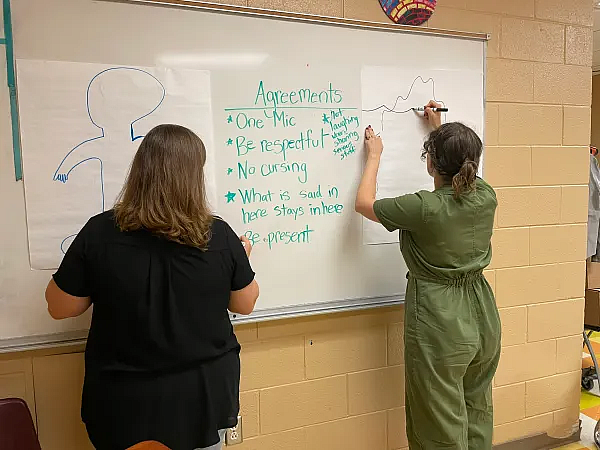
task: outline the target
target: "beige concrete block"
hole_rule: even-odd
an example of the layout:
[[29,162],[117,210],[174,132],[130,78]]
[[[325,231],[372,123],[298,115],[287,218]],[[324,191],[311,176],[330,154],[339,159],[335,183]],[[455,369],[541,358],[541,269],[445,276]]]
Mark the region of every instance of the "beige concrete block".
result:
[[[467,8],[467,1],[469,0],[444,0],[444,2],[443,6],[447,8],[465,9],[469,9],[471,8]],[[437,13],[437,8],[436,11]]]
[[495,212],[494,214],[494,218],[493,229],[494,233],[499,227],[498,224],[498,216]]
[[497,145],[499,136],[499,104],[491,104],[487,103],[485,109],[485,145],[488,146]]
[[587,185],[589,180],[589,166],[590,162],[589,153],[589,147],[534,147],[532,150],[532,184],[537,185]]
[[587,223],[588,203],[588,186],[562,186],[561,211],[561,223],[566,224]]
[[444,5],[438,5],[434,14],[428,22],[429,28],[452,29],[457,29],[465,31],[490,33],[492,39],[488,42],[487,55],[490,57],[499,57],[499,48],[501,28],[501,21],[499,17],[494,15],[445,7]]
[[496,276],[497,282],[497,288],[496,299],[497,303],[500,308],[505,308],[552,301],[558,300],[562,299],[561,282],[558,276],[562,273],[560,265],[543,265],[541,266],[522,267],[497,270]]
[[499,307],[503,308],[554,301],[564,299],[580,298],[584,296],[585,280],[585,264],[583,260],[578,262],[548,265],[502,269],[496,271],[496,296]]
[[404,364],[404,324],[399,323],[397,324],[391,324],[388,326],[387,337],[387,361],[389,366],[392,366]]
[[498,14],[503,14],[512,16],[529,17],[534,17],[534,0],[504,0],[500,1],[496,0],[467,0],[467,9],[472,10],[490,12]]
[[386,331],[385,326],[381,326],[350,330],[333,333],[306,335],[305,340],[305,359],[306,375],[308,379],[319,378],[343,373],[353,372],[386,366]]
[[467,1],[469,0],[444,0],[444,5],[445,7],[449,7],[461,9],[473,9],[471,8],[467,8]]
[[517,307],[515,308],[503,308],[499,310],[501,319],[502,329],[502,345],[505,346],[523,344],[527,341],[527,307]]
[[533,62],[488,58],[487,63],[487,82],[486,97],[488,101],[511,102],[532,102],[534,97],[534,64]]
[[346,376],[341,376],[327,378],[265,389],[260,392],[260,420],[261,434],[268,434],[343,418],[347,416],[348,409]]
[[304,339],[300,336],[288,338],[254,342],[244,345],[241,354],[241,365],[242,369],[240,387],[242,391],[252,390],[300,381],[304,379]]
[[501,188],[496,190],[498,201],[498,209],[497,211],[499,227],[514,227],[536,225],[556,224],[560,223],[561,203],[561,187],[526,187],[524,188]]
[[496,289],[495,284],[496,283],[495,272],[494,270],[484,270],[483,274],[491,288],[495,295],[495,293]]
[[527,186],[531,184],[531,147],[486,147],[484,158],[485,158],[484,171],[485,179],[495,188],[502,187],[523,186]]
[[561,145],[562,141],[563,115],[562,107],[557,106],[514,104],[501,104],[499,107],[499,144],[504,146],[511,145]]
[[493,389],[494,417],[494,424],[499,425],[525,419],[525,383],[516,384]]
[[249,8],[250,7],[265,9],[277,11],[286,11],[285,2],[284,0],[247,0]]
[[84,355],[80,353],[33,358],[33,370],[36,408],[38,423],[38,433],[41,446],[44,450],[64,450],[68,447],[79,450],[94,449],[89,441],[86,430],[80,415],[82,390],[84,374]]
[[379,369],[351,374],[348,375],[348,391],[349,411],[350,415],[356,415],[396,408],[404,405],[404,366],[394,366],[383,369]]
[[325,2],[314,0],[284,0],[284,10],[306,14],[308,14],[331,17],[343,17],[344,5],[344,0],[336,0]]
[[566,373],[576,371],[581,369],[582,359],[582,349],[583,347],[581,334],[577,334],[579,335],[557,339],[557,373]]
[[258,327],[256,323],[250,324],[234,325],[234,331],[239,343],[244,345],[244,343],[256,341],[258,338]]
[[584,298],[585,294],[585,284],[586,266],[584,261],[579,261],[577,262],[567,263],[559,265],[560,293],[560,298],[563,299]]
[[529,417],[561,409],[572,403],[574,399],[579,398],[581,387],[581,371],[557,375],[541,379],[534,380],[526,382],[526,415]]
[[592,65],[593,45],[593,35],[592,28],[587,27],[567,26],[566,29],[566,64],[580,65],[588,67]]
[[522,420],[501,425],[494,428],[494,445],[517,440],[522,438],[525,436],[530,436],[544,433],[550,430],[553,425],[553,413],[549,413],[538,416],[530,417]]
[[333,314],[328,314],[305,317],[294,319],[261,322],[258,329],[259,339],[271,339],[286,336],[307,335],[315,333],[328,332],[332,330],[338,331],[371,327],[385,324],[402,322],[404,315],[404,309],[402,305],[397,307],[382,308],[360,311],[355,311]]
[[366,0],[344,0],[344,17],[352,19],[364,20],[369,21],[385,23],[391,22],[383,10],[379,2],[373,2]]
[[[31,389],[31,393],[28,393],[28,385],[27,374],[23,372],[15,372],[13,373],[0,373],[0,399],[7,398],[20,398],[27,401],[28,394],[31,394],[31,398],[33,398],[33,389]],[[31,410],[33,415],[34,410],[30,408],[35,406],[34,401],[31,406],[27,403]],[[31,376],[29,376],[30,380]]]
[[578,146],[589,145],[591,140],[591,108],[587,107],[574,107],[564,106],[564,114],[563,145]]
[[242,417],[242,430],[244,439],[252,437],[258,436],[260,430],[259,425],[259,391],[253,391],[249,392],[244,392],[240,393],[240,414]]
[[550,21],[575,24],[589,26],[593,26],[593,1],[585,0],[574,0],[566,2],[562,0],[535,0],[535,14],[537,18]]
[[564,438],[569,437],[579,430],[579,422],[580,414],[578,397],[574,403],[567,408],[553,412],[554,418],[552,430],[548,431],[549,436],[557,438]]
[[246,439],[240,444],[233,447],[236,450],[307,450],[306,443],[306,432],[304,428],[280,433],[259,436],[254,438]]
[[382,449],[386,448],[386,412],[380,412],[378,413],[344,419],[324,424],[312,426],[306,429],[307,443],[307,449],[316,450],[351,450]]
[[493,255],[490,267],[492,269],[522,266],[529,265],[529,228],[513,228],[511,229],[501,229],[495,230],[492,239]]
[[231,5],[242,6],[247,6],[247,0],[216,0],[214,3]]
[[408,440],[406,434],[406,419],[405,408],[396,408],[398,409],[389,410],[387,413],[388,445],[387,449],[398,449],[408,447]]
[[530,258],[531,264],[548,264],[564,262],[573,262],[585,260],[586,254],[587,224],[581,224],[579,225],[567,225],[543,227],[534,227],[530,229],[530,250],[531,254]]
[[579,299],[575,300],[567,300],[536,305],[528,306],[528,313],[527,333],[529,342],[539,341],[572,335],[583,332],[584,306],[584,299]]
[[504,17],[502,20],[502,36],[500,50],[501,58],[546,62],[562,63],[564,60],[564,26],[562,25],[543,22]]
[[502,349],[500,364],[495,379],[495,385],[498,387],[518,383],[543,377],[551,376],[556,373],[556,340],[550,340],[526,344],[506,347]]
[[534,75],[534,94],[535,102],[550,104],[580,105],[589,106],[591,103],[591,92],[592,78],[591,67],[557,64],[545,64],[539,63],[535,64]]
[[0,398],[21,398],[26,402],[31,413],[34,423],[36,423],[36,414],[34,390],[33,370],[31,358],[23,357],[24,358],[0,361]]

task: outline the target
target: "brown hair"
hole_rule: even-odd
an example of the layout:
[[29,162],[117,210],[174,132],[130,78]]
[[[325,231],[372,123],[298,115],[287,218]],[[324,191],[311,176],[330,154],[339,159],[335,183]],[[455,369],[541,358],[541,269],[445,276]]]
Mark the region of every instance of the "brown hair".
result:
[[452,185],[455,198],[459,199],[464,193],[472,192],[476,186],[477,171],[483,147],[482,143],[478,135],[470,128],[458,122],[444,124],[430,134],[424,144],[422,155],[423,160],[428,154],[436,171],[444,178],[447,183]]
[[205,250],[210,239],[210,232],[213,218],[207,204],[204,182],[204,173],[203,169],[206,159],[206,151],[202,140],[190,130],[182,126],[165,124],[155,127],[144,137],[134,158],[125,184],[114,208],[116,221],[121,230],[130,231],[145,229],[168,240]]

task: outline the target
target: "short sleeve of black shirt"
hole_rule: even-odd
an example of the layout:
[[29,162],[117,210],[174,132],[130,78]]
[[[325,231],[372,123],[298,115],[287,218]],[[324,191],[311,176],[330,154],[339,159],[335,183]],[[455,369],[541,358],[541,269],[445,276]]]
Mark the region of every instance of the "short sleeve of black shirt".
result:
[[78,297],[87,297],[91,295],[91,290],[86,268],[86,260],[85,256],[90,226],[89,221],[80,231],[69,247],[57,271],[53,276],[55,282],[60,289],[66,293]]
[[231,291],[237,291],[243,289],[249,285],[254,280],[255,274],[252,269],[244,248],[238,236],[234,232],[229,225],[225,223],[227,242],[233,258],[233,273],[231,283]]

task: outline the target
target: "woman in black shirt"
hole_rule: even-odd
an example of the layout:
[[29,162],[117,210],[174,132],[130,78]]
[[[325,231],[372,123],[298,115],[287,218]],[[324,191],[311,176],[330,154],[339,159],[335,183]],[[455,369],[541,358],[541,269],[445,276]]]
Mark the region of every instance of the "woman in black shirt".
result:
[[161,125],[150,131],[139,147],[123,190],[114,208],[90,219],[72,243],[46,291],[49,313],[56,319],[78,316],[94,304],[92,320],[85,355],[85,376],[81,412],[91,441],[98,450],[123,450],[145,440],[159,441],[174,450],[190,450],[219,445],[222,430],[236,426],[239,409],[240,348],[227,311],[245,314],[252,312],[259,293],[249,261],[251,246],[247,239],[237,237],[227,223],[211,215],[206,202],[203,170],[206,154],[202,141],[189,129],[173,125]]

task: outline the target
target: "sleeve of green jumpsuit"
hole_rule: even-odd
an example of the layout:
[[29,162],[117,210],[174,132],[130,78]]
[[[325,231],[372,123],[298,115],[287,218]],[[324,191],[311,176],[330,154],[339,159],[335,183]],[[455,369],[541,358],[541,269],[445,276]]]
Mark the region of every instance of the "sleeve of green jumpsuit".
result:
[[375,201],[373,206],[374,212],[382,225],[389,231],[402,230],[413,231],[419,228],[424,222],[424,202],[421,193],[419,193],[400,196],[395,198],[386,198]]

